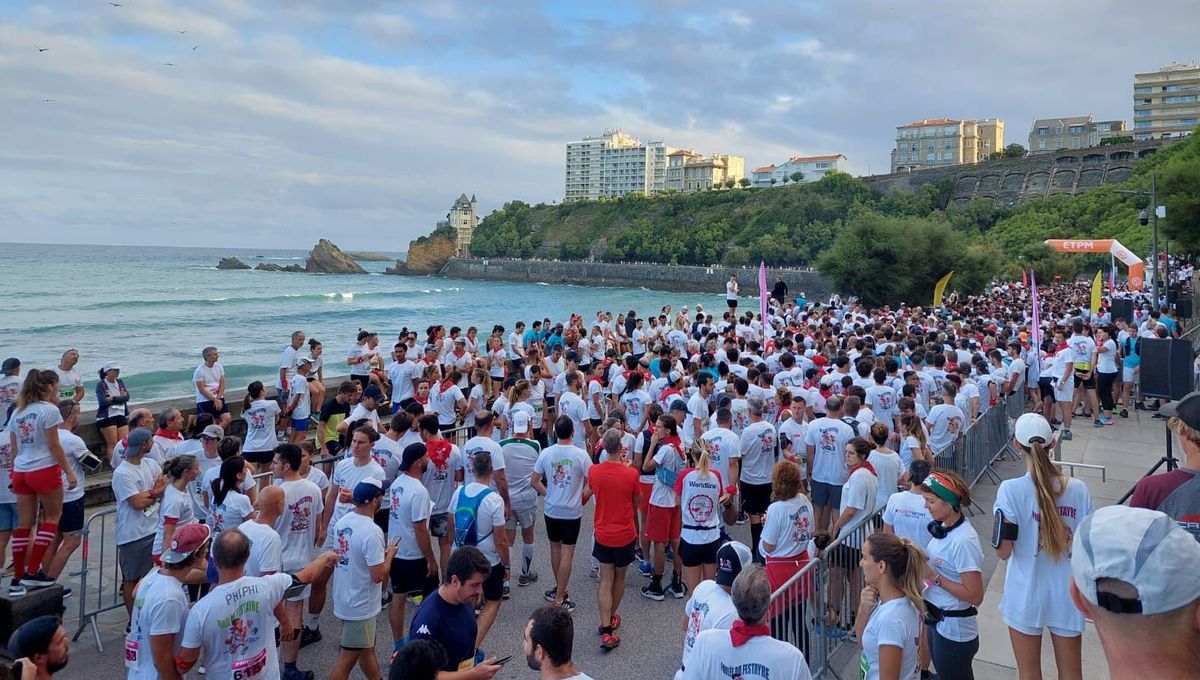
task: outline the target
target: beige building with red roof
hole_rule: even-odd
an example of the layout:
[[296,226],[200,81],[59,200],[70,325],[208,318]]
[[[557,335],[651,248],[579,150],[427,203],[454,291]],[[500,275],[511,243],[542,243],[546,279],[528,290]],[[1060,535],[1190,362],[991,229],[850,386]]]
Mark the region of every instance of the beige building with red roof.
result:
[[692,150],[683,149],[675,151],[667,156],[666,190],[687,193],[723,186],[729,179],[736,183],[745,176],[744,158],[740,156],[721,154],[715,154],[706,157]]
[[961,120],[945,118],[923,120],[896,127],[896,145],[891,154],[891,172],[896,173],[935,167],[977,163],[988,159],[991,153],[1004,150],[1004,122],[999,119]]

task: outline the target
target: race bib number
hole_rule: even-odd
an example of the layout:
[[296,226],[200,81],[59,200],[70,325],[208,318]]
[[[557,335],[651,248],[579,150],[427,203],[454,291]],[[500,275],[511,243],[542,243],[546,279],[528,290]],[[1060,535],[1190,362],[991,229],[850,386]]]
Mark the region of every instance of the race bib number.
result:
[[860,655],[859,680],[865,680],[870,671],[870,663],[865,655]]
[[136,667],[138,661],[140,644],[137,640],[131,640],[127,639],[124,641],[125,649],[125,665],[130,668]]
[[250,659],[235,661],[230,665],[233,672],[233,680],[248,680],[256,677],[264,671],[267,661],[267,650],[265,648],[255,656]]

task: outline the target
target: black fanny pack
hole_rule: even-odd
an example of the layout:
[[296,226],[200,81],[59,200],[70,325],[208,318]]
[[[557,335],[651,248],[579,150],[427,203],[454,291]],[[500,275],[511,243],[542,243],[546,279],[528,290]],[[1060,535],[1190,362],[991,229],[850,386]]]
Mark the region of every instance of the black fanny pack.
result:
[[933,625],[947,618],[964,618],[977,616],[977,609],[973,606],[964,609],[956,610],[946,610],[936,606],[927,601],[924,602],[926,610],[925,622],[929,625]]

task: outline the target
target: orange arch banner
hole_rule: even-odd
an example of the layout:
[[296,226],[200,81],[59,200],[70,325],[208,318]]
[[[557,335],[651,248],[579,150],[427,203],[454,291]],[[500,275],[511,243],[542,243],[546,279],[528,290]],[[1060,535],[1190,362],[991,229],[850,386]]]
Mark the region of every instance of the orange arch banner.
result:
[[1138,257],[1117,241],[1112,239],[1072,240],[1066,239],[1053,239],[1043,242],[1060,253],[1109,253],[1128,267],[1128,281],[1129,289],[1133,291],[1141,291],[1144,283],[1144,264],[1142,259]]

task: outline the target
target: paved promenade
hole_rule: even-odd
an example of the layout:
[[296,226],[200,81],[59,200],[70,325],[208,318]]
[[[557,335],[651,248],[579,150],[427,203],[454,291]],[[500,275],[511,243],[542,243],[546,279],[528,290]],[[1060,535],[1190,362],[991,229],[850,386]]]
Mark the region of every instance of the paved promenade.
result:
[[[639,677],[656,680],[670,678],[678,666],[682,642],[681,620],[684,600],[648,601],[637,590],[647,581],[631,570],[627,577],[627,593],[620,610],[623,615],[622,646],[610,654],[600,652],[594,631],[598,624],[594,583],[589,579],[587,554],[591,540],[582,536],[569,591],[577,603],[575,657],[583,670],[598,679]],[[1114,503],[1164,453],[1164,422],[1152,419],[1149,414],[1137,412],[1127,419],[1118,419],[1115,426],[1094,430],[1088,421],[1075,429],[1075,439],[1062,445],[1062,460],[1106,466],[1107,481],[1102,483],[1099,470],[1078,468],[1075,475],[1087,482],[1097,507]],[[535,678],[521,656],[522,633],[528,614],[543,603],[541,592],[552,585],[548,562],[548,547],[540,523],[536,567],[542,579],[530,588],[513,587],[512,599],[503,603],[496,623],[485,644],[488,652],[500,656],[515,655],[499,678]],[[1004,587],[1004,566],[985,545],[985,580],[988,584],[986,598],[980,609],[981,647],[975,663],[976,677],[982,680],[1011,679],[1017,677],[1007,629],[996,609]],[[120,643],[126,622],[123,608],[100,616],[100,632],[105,651],[97,652],[90,628],[72,645],[70,666],[58,678],[124,677]],[[327,639],[302,651],[302,667],[316,671],[317,677],[326,677],[337,652],[336,640],[339,628],[328,606],[321,627]],[[995,486],[984,479],[976,488],[977,513],[971,520],[982,538],[990,537]],[[1090,678],[1107,678],[1107,668],[1094,627],[1089,624],[1084,635],[1084,676]],[[847,644],[835,655],[833,666],[842,678],[857,677],[857,647]],[[73,635],[78,619],[78,577],[67,580],[77,593],[68,602],[67,626]],[[377,648],[381,658],[387,658],[391,649],[390,630],[382,617]],[[1023,463],[1005,460],[996,467],[1003,479],[1024,474]],[[1044,644],[1044,677],[1057,678],[1048,639]],[[730,527],[733,537],[749,543],[748,526]],[[91,537],[91,559],[99,559],[99,537]],[[112,533],[106,537],[107,559],[112,559]],[[591,527],[591,504],[585,510],[584,527]],[[78,570],[78,555],[69,570]]]

